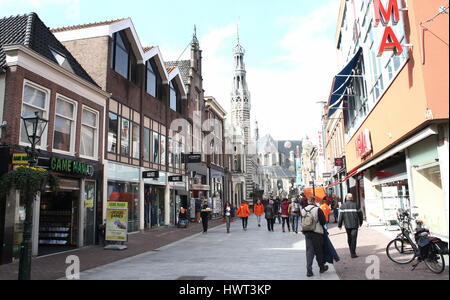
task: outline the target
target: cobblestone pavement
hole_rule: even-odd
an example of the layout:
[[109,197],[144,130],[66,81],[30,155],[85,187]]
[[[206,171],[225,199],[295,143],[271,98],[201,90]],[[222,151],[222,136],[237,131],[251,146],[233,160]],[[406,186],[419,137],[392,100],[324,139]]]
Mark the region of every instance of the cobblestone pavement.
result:
[[[203,230],[201,224],[190,224],[189,229],[167,228],[161,228],[129,235],[128,249],[124,251],[107,251],[98,246],[87,247],[73,251],[40,258],[34,258],[32,262],[32,280],[54,280],[65,276],[67,266],[66,259],[69,255],[75,255],[79,257],[81,265],[80,268],[82,271],[94,268],[127,258],[151,251],[185,238],[197,234]],[[6,265],[0,265],[0,280],[16,280],[18,277],[18,262]],[[223,224],[221,220],[210,221],[211,228]]]
[[[205,235],[201,234],[171,245],[158,249],[158,252],[152,252],[87,271],[81,274],[81,279],[96,280],[114,279],[119,280],[164,280],[187,279],[222,280],[301,280],[306,279],[306,267],[305,242],[302,234],[282,233],[280,225],[276,225],[275,232],[268,232],[265,224],[259,229],[254,218],[250,218],[248,231],[243,232],[239,219],[234,223],[231,234],[227,234],[224,226],[216,227]],[[314,262],[314,272],[316,276],[310,279],[335,280],[339,279],[333,267],[326,273],[320,276],[317,264]]]

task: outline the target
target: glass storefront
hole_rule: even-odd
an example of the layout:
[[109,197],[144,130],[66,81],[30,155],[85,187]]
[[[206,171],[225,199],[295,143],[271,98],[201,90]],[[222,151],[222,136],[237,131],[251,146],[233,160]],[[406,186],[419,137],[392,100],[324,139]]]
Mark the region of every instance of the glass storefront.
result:
[[139,184],[135,183],[115,181],[108,181],[108,202],[128,202],[128,232],[136,232],[140,230],[140,208],[139,201],[140,197],[139,192]]
[[165,189],[162,187],[151,185],[145,184],[145,204],[144,206],[145,212],[144,212],[146,228],[151,228],[165,225],[164,215],[165,213],[164,204],[164,193]]

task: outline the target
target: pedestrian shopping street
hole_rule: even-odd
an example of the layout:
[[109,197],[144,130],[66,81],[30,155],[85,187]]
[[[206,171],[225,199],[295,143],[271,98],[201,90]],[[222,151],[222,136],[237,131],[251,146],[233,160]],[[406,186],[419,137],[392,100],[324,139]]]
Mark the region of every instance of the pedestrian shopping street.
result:
[[[244,232],[238,219],[232,224],[231,234],[227,235],[225,225],[218,226],[210,230],[206,235],[198,234],[154,251],[84,272],[80,276],[80,280],[165,280],[188,279],[211,280],[306,280],[306,268],[305,241],[302,234],[283,233],[279,224],[275,224],[275,232],[267,232],[265,219],[261,228],[257,227],[256,218],[252,216],[249,220],[248,232]],[[338,280],[339,278],[332,265],[327,273],[320,275],[317,263],[314,262],[314,279],[329,280]]]

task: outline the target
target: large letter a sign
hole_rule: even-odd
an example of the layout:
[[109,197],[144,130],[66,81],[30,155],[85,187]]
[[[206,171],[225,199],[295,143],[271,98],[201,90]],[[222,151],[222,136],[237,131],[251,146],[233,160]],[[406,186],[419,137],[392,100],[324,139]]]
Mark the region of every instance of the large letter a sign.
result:
[[403,51],[403,48],[396,36],[392,27],[388,25],[392,18],[392,23],[394,26],[398,24],[400,17],[399,9],[397,0],[389,0],[387,9],[382,5],[381,0],[373,0],[374,4],[375,14],[375,26],[382,23],[385,28],[385,30],[380,48],[378,54],[379,57],[382,56],[385,51],[394,51],[397,56],[401,55]]

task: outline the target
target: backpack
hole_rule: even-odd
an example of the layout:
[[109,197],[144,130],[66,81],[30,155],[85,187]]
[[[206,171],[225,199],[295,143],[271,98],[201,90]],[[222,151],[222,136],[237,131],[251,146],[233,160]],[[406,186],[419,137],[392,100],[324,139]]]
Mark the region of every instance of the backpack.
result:
[[317,207],[314,207],[309,211],[305,209],[306,214],[303,216],[302,217],[302,223],[301,221],[302,228],[302,232],[313,232],[316,228],[317,223],[314,217],[312,211]]

